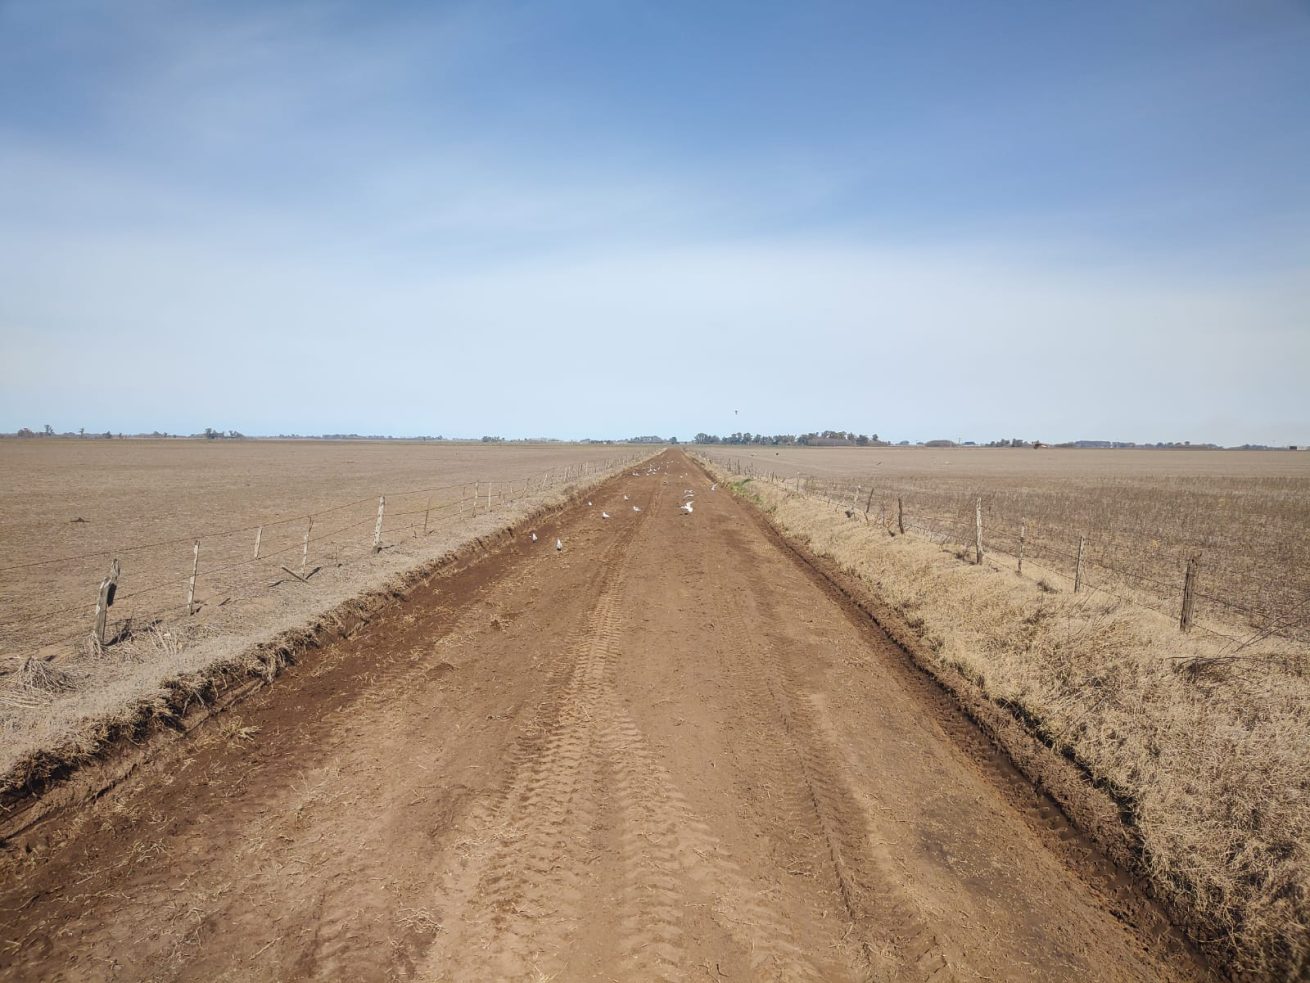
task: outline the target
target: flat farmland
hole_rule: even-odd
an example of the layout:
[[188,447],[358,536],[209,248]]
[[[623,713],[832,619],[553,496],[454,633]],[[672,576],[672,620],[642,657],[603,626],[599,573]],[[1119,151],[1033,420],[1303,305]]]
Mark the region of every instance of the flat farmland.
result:
[[[0,549],[7,569],[0,650],[11,654],[67,632],[69,619],[55,611],[94,609],[96,587],[114,555],[122,560],[121,593],[141,597],[141,589],[159,583],[145,610],[170,610],[184,603],[195,538],[202,542],[200,597],[206,598],[254,571],[215,580],[204,573],[253,556],[254,538],[262,525],[261,553],[297,569],[308,516],[314,516],[312,561],[329,563],[370,548],[379,495],[388,496],[384,530],[390,540],[415,526],[415,513],[433,503],[435,528],[472,513],[475,489],[483,511],[489,491],[494,506],[512,495],[562,477],[567,466],[596,465],[623,455],[614,448],[597,445],[478,445],[403,442],[100,440],[0,441]],[[332,533],[347,526],[355,535]]]
[[[180,654],[201,644],[228,651],[263,629],[288,629],[327,605],[498,527],[599,470],[634,456],[634,448],[579,444],[494,445],[388,441],[155,440],[33,440],[0,440],[0,555],[5,579],[0,608],[0,727],[10,737],[43,723],[59,703],[71,712],[108,711],[117,683],[151,686],[168,667],[196,668]],[[90,643],[99,586],[115,558],[122,567],[105,634],[113,644],[100,653]],[[379,497],[386,496],[379,551],[373,550]],[[197,572],[191,613],[186,603],[193,567]]]
[[1022,531],[1026,558],[1072,580],[1080,541],[1084,540],[1084,584],[1120,594],[1171,615],[1178,615],[1187,559],[1199,556],[1197,621],[1216,630],[1263,631],[1303,639],[1310,630],[1310,453],[973,448],[792,448],[713,446],[703,448],[712,458],[747,473],[794,482],[799,475],[806,490],[867,509],[873,519],[894,525],[899,497],[907,529],[947,543],[974,544],[976,501],[982,499],[984,548],[1016,555]]
[[681,981],[1056,980],[1199,981],[1215,977],[1146,899],[1113,888],[1114,874],[1047,801],[997,760],[990,741],[830,584],[778,541],[746,502],[717,485],[676,449],[625,470],[542,521],[537,541],[522,532],[469,566],[415,584],[361,628],[314,651],[208,726],[165,744],[110,790],[33,827],[0,821],[0,909],[7,912],[0,973],[5,979]]

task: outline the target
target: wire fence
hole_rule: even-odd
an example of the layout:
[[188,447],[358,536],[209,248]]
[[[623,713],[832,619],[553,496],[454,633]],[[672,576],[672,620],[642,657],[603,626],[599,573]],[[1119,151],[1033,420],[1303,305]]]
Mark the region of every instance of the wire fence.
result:
[[[1310,562],[1304,545],[1287,536],[1275,537],[1274,549],[1256,549],[1236,535],[1222,542],[1215,536],[1202,543],[1171,539],[1163,524],[1125,521],[1094,528],[1079,524],[1028,489],[963,490],[926,479],[878,480],[763,470],[750,459],[719,454],[705,454],[707,459],[741,477],[766,480],[791,492],[826,502],[857,520],[878,523],[893,534],[910,533],[960,550],[961,556],[977,562],[984,556],[1002,555],[1021,572],[1060,578],[1076,591],[1097,590],[1176,619],[1183,630],[1194,628],[1239,641],[1224,627],[1310,642],[1310,597],[1305,578]],[[1081,510],[1102,517],[1115,515],[1112,509]]]
[[0,566],[7,592],[0,616],[0,651],[23,655],[48,652],[72,642],[111,645],[123,627],[189,617],[207,608],[222,607],[267,595],[272,588],[288,582],[309,582],[321,570],[352,565],[436,533],[448,533],[482,515],[506,512],[517,503],[587,480],[607,476],[649,455],[639,453],[597,461],[563,464],[526,477],[476,479],[391,491],[299,514],[227,527],[207,527],[186,534]]

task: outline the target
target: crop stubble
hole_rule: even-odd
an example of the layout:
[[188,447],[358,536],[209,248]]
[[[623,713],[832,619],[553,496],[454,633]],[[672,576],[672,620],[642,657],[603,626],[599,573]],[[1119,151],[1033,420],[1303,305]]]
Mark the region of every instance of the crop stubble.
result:
[[810,489],[851,502],[856,485],[861,489],[856,511],[895,523],[897,497],[903,499],[908,528],[959,544],[973,544],[976,500],[983,499],[984,548],[1018,553],[1021,523],[1026,519],[1027,559],[1071,579],[1079,540],[1086,537],[1085,580],[1177,618],[1188,556],[1202,558],[1196,614],[1203,626],[1240,636],[1271,628],[1286,637],[1310,641],[1310,452],[1276,452],[955,448],[779,448],[748,446],[701,447],[716,461],[782,479],[811,475]]

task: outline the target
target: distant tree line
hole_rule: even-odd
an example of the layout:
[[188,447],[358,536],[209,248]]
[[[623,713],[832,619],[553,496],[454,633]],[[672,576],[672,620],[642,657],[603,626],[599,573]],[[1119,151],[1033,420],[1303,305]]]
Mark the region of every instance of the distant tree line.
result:
[[798,434],[781,434],[769,435],[738,432],[723,437],[705,433],[696,433],[694,443],[701,444],[791,446],[888,446],[888,442],[883,440],[875,433],[871,435],[845,431],[826,430],[822,431]]
[[[74,438],[111,439],[116,435],[109,431],[88,434],[85,428],[80,428],[77,434],[71,431],[57,433],[50,424],[45,424],[40,432],[35,432],[28,427],[19,428],[14,435],[19,438],[37,438],[41,437],[62,438]],[[124,436],[119,432],[118,437]]]

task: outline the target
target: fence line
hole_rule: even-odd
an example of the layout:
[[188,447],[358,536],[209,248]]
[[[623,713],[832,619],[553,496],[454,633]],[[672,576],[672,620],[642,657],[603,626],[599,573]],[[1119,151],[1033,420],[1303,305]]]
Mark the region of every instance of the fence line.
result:
[[[1206,570],[1204,547],[1181,543],[1169,543],[1167,551],[1146,549],[1117,542],[1096,541],[1087,533],[1072,532],[1066,549],[1037,536],[1043,529],[1028,516],[1012,527],[1012,518],[996,512],[986,495],[938,492],[935,507],[929,506],[931,518],[915,508],[915,497],[890,483],[882,497],[871,480],[762,470],[741,457],[719,457],[700,451],[700,455],[740,476],[764,479],[793,494],[821,499],[851,517],[881,524],[891,534],[911,532],[938,543],[958,546],[977,564],[985,554],[1000,554],[1015,560],[1017,572],[1023,573],[1023,560],[1045,560],[1055,566],[1049,572],[1071,579],[1076,590],[1093,589],[1173,618],[1183,632],[1194,628],[1235,641],[1240,640],[1199,623],[1194,612],[1201,601],[1244,617],[1260,632],[1299,641],[1310,639],[1310,600],[1279,596],[1275,601],[1282,612],[1295,611],[1292,617],[1202,589]],[[1161,555],[1177,557],[1178,577],[1176,584],[1126,568],[1116,560],[1123,554],[1137,559],[1149,568],[1162,566]],[[1124,596],[1108,586],[1116,579],[1144,598]],[[938,516],[955,512],[955,521],[936,522]],[[866,487],[869,495],[858,499],[864,509],[852,503]],[[879,516],[870,518],[873,505],[878,504]],[[925,489],[924,498],[935,497]],[[1069,566],[1068,574],[1058,567]]]
[[[150,620],[184,608],[189,615],[211,601],[196,597],[197,583],[210,595],[239,589],[242,581],[222,577],[233,571],[272,566],[305,583],[320,568],[305,570],[313,546],[330,543],[363,526],[373,526],[360,559],[399,544],[397,540],[439,531],[432,518],[471,518],[501,510],[530,494],[567,486],[589,476],[614,473],[649,455],[641,453],[558,466],[522,478],[473,480],[372,496],[317,510],[237,527],[187,534],[156,541],[105,548],[74,555],[0,566],[0,573],[24,571],[98,559],[112,560],[113,577],[96,578],[96,585],[87,584],[86,599],[0,620],[0,631],[14,632],[30,626],[39,637],[40,626],[55,627],[51,622],[94,611],[94,619],[57,638],[21,639],[20,644],[27,648],[42,648],[90,636],[98,645],[107,644],[106,616],[112,606],[170,589],[178,589],[178,603],[135,612],[130,616]],[[120,590],[120,582],[126,580],[120,556],[187,544],[185,570],[128,591]],[[378,512],[320,533],[316,527],[320,518],[374,503],[378,504]],[[307,522],[304,534],[288,545],[269,545],[268,531],[295,522]],[[214,544],[242,534],[253,534],[255,551],[252,557],[250,543],[221,546],[214,553]],[[285,565],[295,550],[302,554],[301,575]],[[423,508],[405,508],[405,500],[426,494]],[[217,567],[205,568],[206,543],[210,544],[209,556],[222,556]],[[245,558],[225,563],[225,557],[239,549],[247,551]],[[383,500],[403,503],[399,511],[384,511]],[[436,496],[458,490],[461,496],[439,501]]]

